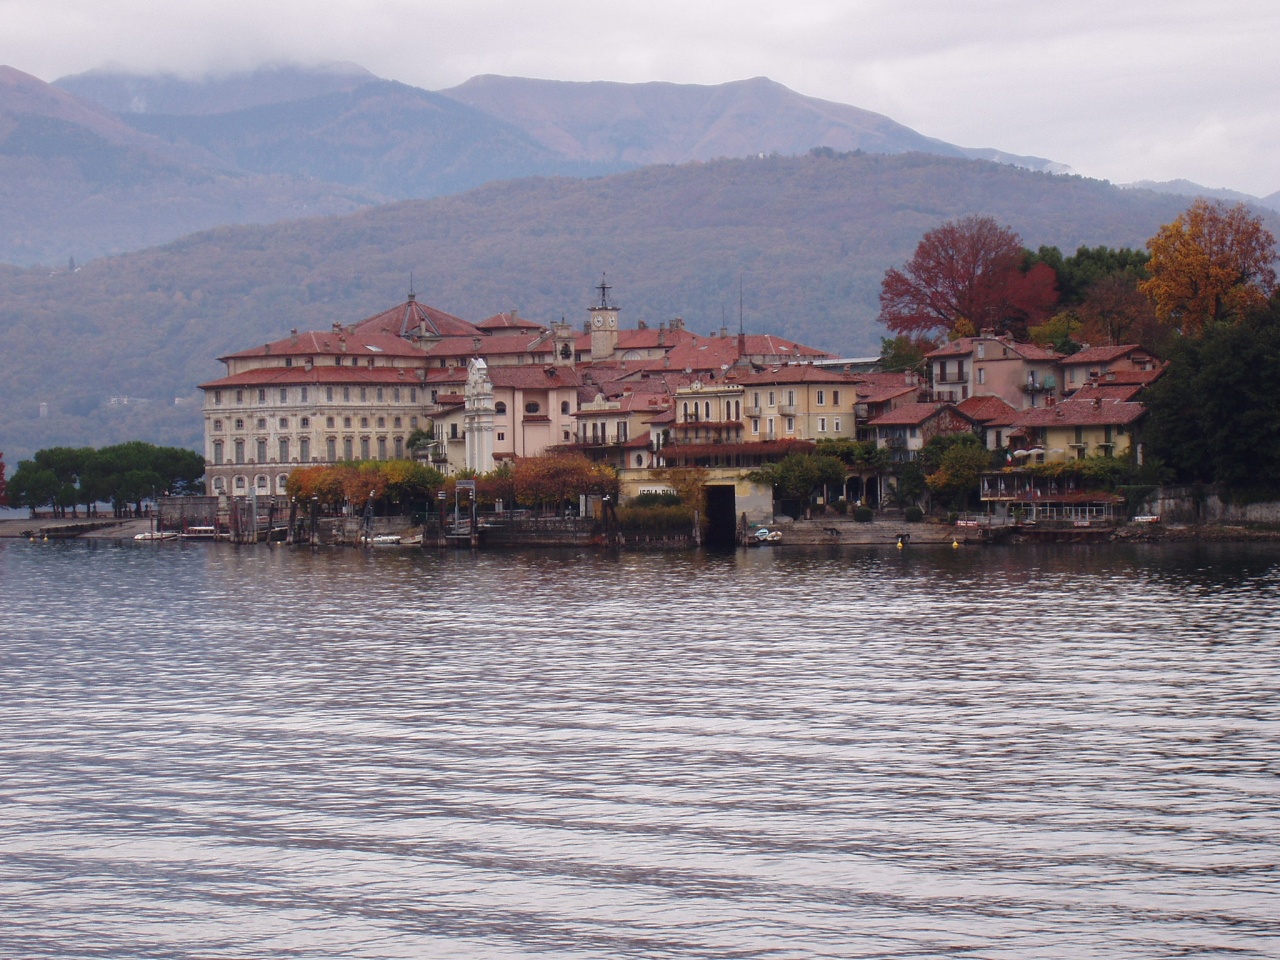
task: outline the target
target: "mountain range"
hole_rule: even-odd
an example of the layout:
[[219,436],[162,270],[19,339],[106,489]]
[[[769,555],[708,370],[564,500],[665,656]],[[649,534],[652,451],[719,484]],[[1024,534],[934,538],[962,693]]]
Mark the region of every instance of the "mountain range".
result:
[[432,92],[388,81],[349,63],[320,68],[272,67],[205,81],[95,70],[47,83],[6,66],[0,76],[0,261],[21,265],[56,265],[154,246],[209,227],[346,213],[392,201],[455,194],[490,182],[530,176],[599,177],[648,165],[765,155],[798,156],[813,148],[893,154],[911,152],[1001,162],[1031,169],[1062,172],[1065,168],[1049,160],[951,145],[865,110],[801,95],[763,77],[710,87],[674,84],[569,83],[482,75],[448,91]]

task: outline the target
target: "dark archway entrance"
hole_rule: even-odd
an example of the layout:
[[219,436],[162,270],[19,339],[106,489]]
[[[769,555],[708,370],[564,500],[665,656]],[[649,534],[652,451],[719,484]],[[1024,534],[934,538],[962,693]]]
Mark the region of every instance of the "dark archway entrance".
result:
[[880,506],[881,495],[880,478],[878,474],[867,476],[852,476],[847,479],[845,487],[845,495],[850,504],[865,503],[868,507],[876,508]]
[[706,495],[708,530],[706,545],[713,549],[734,549],[737,544],[736,532],[737,528],[736,495],[735,487],[730,484],[709,484],[704,487]]

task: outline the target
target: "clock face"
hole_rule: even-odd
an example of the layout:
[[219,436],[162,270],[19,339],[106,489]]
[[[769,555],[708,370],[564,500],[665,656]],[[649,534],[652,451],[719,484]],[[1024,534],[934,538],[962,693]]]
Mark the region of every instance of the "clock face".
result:
[[603,318],[597,315],[594,319],[594,324],[597,328],[603,326]]

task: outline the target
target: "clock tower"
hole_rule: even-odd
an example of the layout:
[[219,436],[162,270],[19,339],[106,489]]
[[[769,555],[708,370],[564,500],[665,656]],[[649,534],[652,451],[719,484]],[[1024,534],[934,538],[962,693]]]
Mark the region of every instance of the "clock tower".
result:
[[599,294],[598,303],[590,307],[591,359],[597,361],[613,359],[618,339],[618,305],[609,298],[610,287],[602,274],[602,281],[596,288]]

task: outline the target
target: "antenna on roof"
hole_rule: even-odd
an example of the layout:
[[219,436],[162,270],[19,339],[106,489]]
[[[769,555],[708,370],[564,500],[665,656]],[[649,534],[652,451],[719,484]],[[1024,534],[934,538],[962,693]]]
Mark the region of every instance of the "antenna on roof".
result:
[[606,276],[602,271],[602,279],[600,283],[596,288],[600,293],[600,300],[599,307],[606,309],[610,308],[608,293],[611,288],[607,283],[605,277]]
[[743,320],[743,282],[740,274],[739,291],[739,334],[740,336],[744,333]]
[[416,295],[414,287],[414,280],[413,273],[411,270],[410,275],[410,279],[408,297],[408,301],[413,301],[416,299]]

